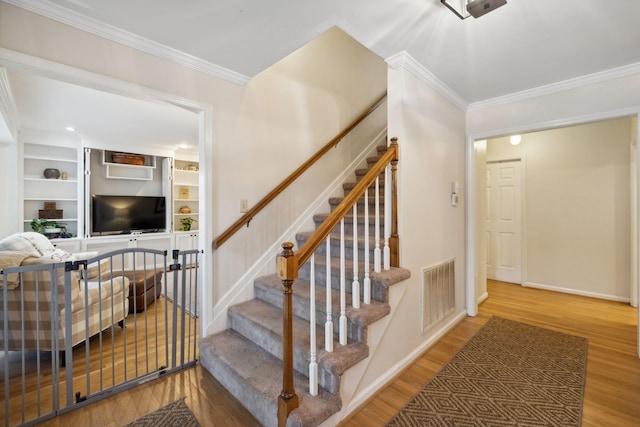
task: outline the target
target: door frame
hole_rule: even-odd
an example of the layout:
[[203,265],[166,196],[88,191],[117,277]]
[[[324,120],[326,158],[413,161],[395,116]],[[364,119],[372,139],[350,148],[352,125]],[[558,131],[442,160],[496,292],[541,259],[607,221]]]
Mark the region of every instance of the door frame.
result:
[[[632,141],[637,145],[640,134],[640,107],[623,110],[608,111],[587,116],[571,117],[566,119],[549,121],[517,127],[487,131],[481,134],[467,134],[466,149],[466,179],[467,189],[466,212],[466,256],[465,299],[467,314],[471,316],[477,316],[479,303],[476,293],[478,277],[484,277],[486,283],[486,275],[479,274],[479,265],[477,257],[476,245],[478,241],[478,230],[476,226],[476,221],[478,213],[478,198],[475,185],[477,169],[476,142],[512,134],[520,134],[583,124],[597,121],[636,116],[636,134],[632,136]],[[640,150],[635,149],[635,157],[630,158],[631,177],[634,181],[632,187],[635,191],[630,195],[632,207],[631,212],[631,230],[636,232],[632,235],[631,265],[630,304],[638,308],[638,299],[640,292],[640,285],[638,269],[640,262],[640,231],[638,227],[640,212],[633,204],[640,202]],[[638,310],[638,322],[637,333],[638,337],[637,354],[640,358],[640,310]]]
[[[200,159],[199,176],[199,188],[200,212],[213,212],[213,197],[211,197],[214,181],[213,169],[210,165],[213,158],[213,105],[186,98],[131,82],[85,70],[61,63],[0,47],[0,66],[19,70],[77,85],[136,99],[165,102],[190,111],[198,116],[198,135],[199,141],[198,154]],[[213,284],[213,251],[205,250],[202,259],[201,268],[202,278],[198,286],[198,291],[201,296],[199,310],[201,318],[200,327],[201,336],[205,336],[207,327],[212,319],[212,311],[204,306],[205,301],[212,301],[213,286],[208,284]],[[213,215],[201,215],[199,226],[199,247],[208,248],[213,238]]]
[[[486,157],[484,164],[486,169],[486,163],[520,162],[520,210],[520,246],[520,286],[526,286],[527,273],[526,262],[526,241],[526,176],[525,169],[526,171],[525,155],[517,155],[513,156],[492,158]],[[486,205],[486,194],[479,194],[478,197],[485,198],[484,202]],[[486,237],[482,239],[486,241]]]

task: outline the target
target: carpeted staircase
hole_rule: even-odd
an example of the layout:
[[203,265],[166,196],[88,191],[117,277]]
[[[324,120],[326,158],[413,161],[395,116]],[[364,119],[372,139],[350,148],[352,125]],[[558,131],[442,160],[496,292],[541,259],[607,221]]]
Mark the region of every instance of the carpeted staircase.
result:
[[[408,269],[396,268],[378,273],[373,272],[374,231],[375,227],[373,194],[370,190],[370,275],[372,286],[372,304],[361,304],[359,309],[352,308],[351,285],[353,278],[352,262],[346,262],[348,342],[344,347],[338,343],[340,266],[339,228],[332,233],[331,258],[334,338],[333,353],[325,352],[324,334],[326,290],[326,249],[324,244],[317,250],[315,259],[316,293],[317,352],[319,392],[316,397],[309,394],[308,377],[310,332],[309,319],[309,283],[310,267],[308,262],[302,266],[293,286],[293,320],[295,387],[300,403],[299,408],[293,411],[288,420],[288,426],[316,426],[341,409],[340,387],[342,375],[346,370],[368,357],[367,330],[369,325],[389,314],[388,287],[409,277]],[[255,298],[229,308],[229,329],[202,339],[199,344],[201,364],[265,426],[277,426],[277,400],[282,388],[282,308],[283,298],[281,281],[274,275],[257,278],[254,283]],[[352,260],[353,215],[348,215],[345,219],[345,257]],[[363,244],[359,243],[359,280],[362,287],[364,270],[363,263]],[[360,237],[364,234],[364,217],[361,200],[357,222]],[[298,249],[311,236],[312,232],[297,233]],[[387,147],[377,147],[377,155],[367,158],[368,165],[374,164]],[[314,220],[318,227],[329,214],[314,215]],[[328,201],[332,209],[339,204],[342,198],[332,198]],[[355,183],[344,183],[345,196],[354,187]],[[367,169],[358,169],[355,174],[358,180],[366,173]]]

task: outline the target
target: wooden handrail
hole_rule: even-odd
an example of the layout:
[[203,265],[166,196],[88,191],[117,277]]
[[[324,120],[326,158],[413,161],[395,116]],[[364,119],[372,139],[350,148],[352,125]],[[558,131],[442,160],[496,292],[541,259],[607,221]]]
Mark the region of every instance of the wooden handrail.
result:
[[333,138],[309,159],[299,167],[283,181],[233,224],[213,241],[213,249],[217,249],[240,229],[243,225],[248,225],[255,215],[256,215],[310,167],[333,147],[337,146],[339,142],[377,108],[382,104],[386,97],[386,92],[380,97],[358,117],[349,124],[346,128]]
[[[392,185],[392,215],[397,217],[397,185],[396,180],[397,174],[398,152],[397,138],[393,137],[386,151],[324,221],[300,249],[296,254],[292,250],[294,243],[286,242],[282,244],[283,251],[277,260],[277,275],[283,285],[283,336],[282,349],[283,371],[283,387],[278,399],[278,427],[285,427],[290,413],[299,406],[299,401],[293,383],[293,365],[292,304],[292,285],[298,274],[298,270],[311,256],[343,218],[347,215],[360,198],[391,163],[392,168],[391,183],[385,181],[385,185]],[[397,224],[397,220],[392,218],[390,242],[392,259],[391,265],[397,267],[399,263]],[[357,228],[357,218],[353,218],[353,225]],[[326,250],[331,251],[328,246]]]
[[338,224],[341,220],[364,193],[365,191],[385,169],[388,164],[398,160],[398,153],[397,138],[392,138],[392,144],[388,147],[386,152],[378,161],[357,184],[334,210],[331,214],[318,228],[300,249],[297,253],[297,258],[298,266],[302,266],[310,257],[313,252],[323,243],[327,236]]

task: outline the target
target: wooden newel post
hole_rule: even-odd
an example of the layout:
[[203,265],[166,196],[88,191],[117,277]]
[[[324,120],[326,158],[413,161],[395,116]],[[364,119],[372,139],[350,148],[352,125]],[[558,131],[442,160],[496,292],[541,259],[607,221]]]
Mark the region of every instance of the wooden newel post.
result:
[[391,232],[389,241],[390,253],[390,265],[393,267],[399,267],[400,265],[399,245],[398,224],[397,191],[397,166],[399,157],[398,148],[397,137],[393,137],[391,140],[391,146],[395,148],[395,158],[391,161],[392,169],[391,167],[392,189],[392,215]]
[[283,338],[282,349],[283,371],[283,387],[278,399],[278,426],[282,427],[286,426],[288,415],[299,406],[298,397],[295,392],[293,381],[293,344],[292,321],[292,286],[298,271],[297,258],[292,249],[294,244],[290,242],[286,242],[282,244],[283,252],[277,258],[277,275],[282,280],[283,288]]

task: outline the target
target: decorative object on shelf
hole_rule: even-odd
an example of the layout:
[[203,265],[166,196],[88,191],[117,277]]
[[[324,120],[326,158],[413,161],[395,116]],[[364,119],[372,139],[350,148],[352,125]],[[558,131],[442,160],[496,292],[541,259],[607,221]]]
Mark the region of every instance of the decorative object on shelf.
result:
[[112,162],[114,163],[131,165],[142,166],[145,164],[145,157],[142,155],[133,154],[129,153],[112,153]]
[[63,180],[67,180],[68,178],[68,173],[64,171],[63,171],[61,175],[61,179]]
[[66,224],[57,222],[57,221],[45,218],[41,218],[37,219],[33,219],[31,222],[31,227],[34,232],[40,233],[48,237],[49,239],[54,238],[67,238],[72,237],[70,233],[67,232],[66,228]]
[[60,172],[58,169],[52,168],[48,168],[44,169],[43,174],[46,179],[58,179],[60,176]]
[[184,205],[179,208],[179,212],[182,214],[187,214],[191,213],[191,208],[188,206]]
[[179,190],[179,199],[189,199],[189,188],[185,187],[181,187]]
[[38,211],[38,219],[63,219],[63,210],[59,209],[56,209],[56,202],[44,202],[44,209]]
[[192,164],[191,164],[187,166],[186,170],[191,171],[197,171],[199,170],[197,166]]
[[191,226],[193,222],[197,222],[196,220],[190,217],[180,218],[181,227],[181,231],[189,231],[191,230]]

